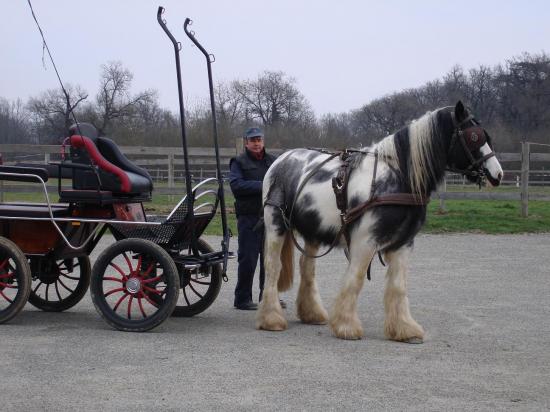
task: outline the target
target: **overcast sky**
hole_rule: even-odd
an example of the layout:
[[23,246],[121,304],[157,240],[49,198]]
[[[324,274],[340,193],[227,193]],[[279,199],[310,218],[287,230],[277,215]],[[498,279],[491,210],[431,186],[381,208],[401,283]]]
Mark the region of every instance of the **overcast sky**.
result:
[[[150,88],[158,89],[161,106],[177,111],[177,96],[173,48],[155,19],[158,5],[164,6],[168,26],[183,45],[182,58],[184,89],[188,105],[208,96],[206,69],[202,55],[191,45],[182,28],[185,17],[191,17],[197,38],[216,58],[213,68],[215,81],[254,78],[264,70],[281,70],[297,79],[297,86],[311,104],[317,115],[330,112],[344,112],[358,108],[373,99],[406,88],[417,87],[442,76],[456,63],[467,70],[482,65],[493,66],[523,52],[536,53],[550,50],[550,0],[507,1],[503,0],[408,1],[404,0],[369,1],[365,0],[282,0],[272,1],[250,0],[163,0],[154,2],[142,0],[31,0],[64,83],[80,84],[94,97],[97,90],[101,63],[119,59],[134,75],[133,92]],[[1,56],[0,97],[26,99],[47,89],[58,87],[55,74],[49,61],[42,63],[42,44],[26,0],[0,0],[0,44]]]

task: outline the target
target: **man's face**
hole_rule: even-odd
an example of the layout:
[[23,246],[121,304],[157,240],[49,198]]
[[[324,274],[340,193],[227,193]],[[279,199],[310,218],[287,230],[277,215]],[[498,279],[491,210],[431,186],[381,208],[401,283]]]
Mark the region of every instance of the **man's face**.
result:
[[246,139],[246,148],[251,152],[256,153],[260,153],[263,151],[264,147],[264,139],[261,137],[254,137]]

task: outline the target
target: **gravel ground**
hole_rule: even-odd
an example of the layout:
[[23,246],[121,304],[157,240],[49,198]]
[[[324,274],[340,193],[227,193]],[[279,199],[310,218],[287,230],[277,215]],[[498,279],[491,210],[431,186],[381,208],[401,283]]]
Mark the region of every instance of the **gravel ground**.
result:
[[[366,335],[360,341],[344,341],[332,337],[327,326],[302,325],[296,318],[294,301],[297,287],[285,294],[288,331],[275,333],[254,330],[254,313],[232,309],[232,296],[236,279],[236,262],[232,261],[229,270],[230,281],[224,284],[217,300],[206,312],[189,319],[171,318],[151,332],[140,334],[114,331],[97,315],[88,294],[75,308],[63,313],[44,313],[29,305],[11,322],[0,326],[2,381],[0,396],[0,410],[103,410],[349,410],[548,410],[550,406],[550,337],[549,274],[550,234],[536,235],[490,236],[489,235],[421,235],[417,239],[409,276],[409,294],[412,314],[428,333],[423,345],[409,345],[385,340],[383,333],[383,269],[377,261],[373,266],[373,280],[366,283],[360,296],[359,313]],[[346,260],[341,252],[334,252],[318,261],[319,287],[325,306],[329,306],[337,291]],[[208,238],[217,249],[220,238]]]

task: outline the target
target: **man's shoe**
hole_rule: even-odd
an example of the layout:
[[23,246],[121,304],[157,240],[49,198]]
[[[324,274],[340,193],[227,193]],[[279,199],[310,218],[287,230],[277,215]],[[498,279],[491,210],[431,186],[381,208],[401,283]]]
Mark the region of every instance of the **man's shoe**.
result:
[[252,302],[246,302],[241,304],[235,305],[235,308],[241,310],[257,310],[258,306],[256,303]]

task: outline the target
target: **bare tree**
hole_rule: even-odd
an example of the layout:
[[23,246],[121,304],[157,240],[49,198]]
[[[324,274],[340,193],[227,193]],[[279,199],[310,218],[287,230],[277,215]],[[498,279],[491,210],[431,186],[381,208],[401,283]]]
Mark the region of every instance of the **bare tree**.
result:
[[61,88],[47,90],[37,97],[30,98],[27,107],[33,118],[35,132],[40,143],[51,143],[56,142],[61,137],[66,136],[70,125],[74,122],[72,114],[82,102],[86,100],[89,95],[79,85],[75,86],[68,84],[65,87],[66,95]]
[[139,93],[133,96],[130,95],[131,84],[133,79],[133,75],[128,69],[124,68],[121,62],[115,61],[101,66],[100,85],[98,94],[96,98],[96,117],[93,122],[100,134],[105,134],[116,120],[124,121],[134,115],[136,106],[142,102],[153,99],[156,93],[150,89]]
[[287,76],[281,71],[274,72],[270,71],[264,71],[256,80],[234,81],[232,84],[232,88],[242,100],[244,108],[244,115],[245,121],[260,121],[264,126],[268,126],[280,124],[291,124],[294,122],[306,121],[310,120],[313,114],[308,102],[302,94],[297,88],[295,79]]
[[30,133],[30,125],[28,121],[28,112],[20,98],[12,102],[0,97],[0,143],[19,143],[30,142],[31,138]]

